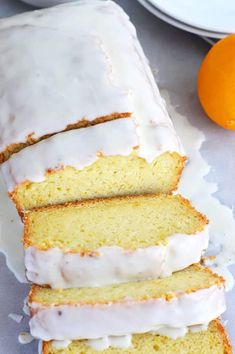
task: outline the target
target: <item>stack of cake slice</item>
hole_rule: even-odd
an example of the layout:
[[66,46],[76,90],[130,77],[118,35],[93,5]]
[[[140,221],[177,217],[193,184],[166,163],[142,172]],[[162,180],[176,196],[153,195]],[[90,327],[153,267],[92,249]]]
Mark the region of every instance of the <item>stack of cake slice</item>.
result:
[[224,280],[199,264],[203,253],[208,245],[208,220],[181,196],[170,194],[176,189],[186,160],[183,149],[169,117],[133,27],[125,13],[112,1],[93,0],[73,3],[9,18],[0,22],[0,108],[0,127],[2,134],[0,140],[0,159],[3,163],[1,168],[9,193],[24,223],[25,266],[28,279],[33,282],[28,301],[31,313],[30,328],[33,336],[43,341],[41,350],[42,354],[94,354],[100,351],[109,354],[186,353],[231,354],[231,347],[225,332],[218,319],[225,309]]

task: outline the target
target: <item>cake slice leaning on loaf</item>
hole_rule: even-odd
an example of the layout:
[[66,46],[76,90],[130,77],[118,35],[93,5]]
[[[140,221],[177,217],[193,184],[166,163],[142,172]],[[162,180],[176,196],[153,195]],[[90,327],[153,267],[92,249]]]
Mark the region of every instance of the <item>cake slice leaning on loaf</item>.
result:
[[222,314],[225,310],[224,280],[207,269],[194,265],[184,270],[175,273],[169,278],[159,279],[95,288],[65,289],[51,289],[34,285],[29,295],[29,304],[31,315],[30,326],[31,334],[35,337],[46,341],[52,340],[95,339],[107,336],[119,336],[139,333],[154,332],[174,337],[181,336],[187,333],[191,326],[200,325],[205,325]]
[[[139,155],[140,144],[138,134],[138,130],[133,119],[129,118],[123,118],[90,127],[64,132],[42,141],[15,154],[6,162],[2,166],[2,171],[9,193],[21,215],[26,209],[71,201],[102,197],[109,197],[117,195],[169,192],[176,189],[186,159],[178,154],[173,143],[169,151],[162,150],[154,156],[153,160],[148,161]],[[156,141],[156,145],[161,144],[161,139],[172,139],[164,135]]]
[[100,199],[41,208],[27,212],[24,219],[24,240],[26,273],[29,280],[40,285],[49,285],[56,288],[93,287],[138,280],[169,276],[173,272],[177,271],[200,261],[202,253],[208,246],[208,234],[207,219],[190,205],[189,201],[180,196],[164,195],[146,195],[142,196],[122,197]]
[[[93,340],[87,340],[74,341],[65,346],[61,343],[53,341],[49,342],[43,342],[42,349],[40,354],[103,354],[175,354],[232,354],[232,348],[225,330],[219,320],[215,320],[210,323],[207,331],[191,332],[184,336],[183,338],[173,339],[151,333],[134,335],[131,340],[130,347],[123,346],[122,342],[119,337],[113,337],[110,341],[108,337],[105,341]],[[106,347],[110,344],[109,348]]]

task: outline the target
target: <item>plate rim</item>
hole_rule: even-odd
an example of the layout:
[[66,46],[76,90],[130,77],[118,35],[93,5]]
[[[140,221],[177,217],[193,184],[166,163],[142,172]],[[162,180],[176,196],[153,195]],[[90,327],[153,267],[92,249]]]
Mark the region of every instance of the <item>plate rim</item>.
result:
[[188,32],[199,35],[200,36],[205,36],[211,38],[216,38],[221,39],[229,35],[229,33],[225,33],[209,31],[205,30],[192,26],[189,25],[175,19],[159,10],[158,8],[151,3],[151,0],[136,0],[151,13],[165,22],[175,27]]
[[154,2],[158,0],[148,0],[150,3],[160,11],[166,15],[180,22],[185,24],[202,30],[209,31],[217,33],[226,34],[226,35],[234,33],[234,31],[223,30],[221,31],[215,28],[212,28],[208,26],[199,26],[197,23],[193,22],[186,21],[184,18],[180,18],[179,16],[174,16],[173,13],[170,12],[165,9],[160,5]]

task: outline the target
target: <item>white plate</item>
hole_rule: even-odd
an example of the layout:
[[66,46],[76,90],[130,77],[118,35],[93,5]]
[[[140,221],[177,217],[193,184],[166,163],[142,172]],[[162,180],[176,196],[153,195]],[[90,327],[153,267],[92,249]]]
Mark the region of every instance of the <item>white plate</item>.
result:
[[206,30],[225,33],[235,33],[235,0],[148,0],[161,11],[170,16],[186,24]]
[[161,11],[155,6],[150,2],[153,0],[138,0],[140,4],[141,4],[149,11],[157,17],[166,22],[176,27],[186,31],[189,32],[196,34],[200,36],[212,38],[222,38],[224,37],[228,34],[226,33],[217,32],[205,30],[192,26],[186,24],[173,18]]

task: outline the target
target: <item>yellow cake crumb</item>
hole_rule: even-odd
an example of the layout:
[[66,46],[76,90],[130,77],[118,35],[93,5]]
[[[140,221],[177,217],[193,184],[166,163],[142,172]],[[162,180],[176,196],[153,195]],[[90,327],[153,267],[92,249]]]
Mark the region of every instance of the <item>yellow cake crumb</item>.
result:
[[141,195],[143,196],[121,197],[100,199],[47,207],[29,211],[25,214],[24,223],[25,224],[24,243],[25,247],[34,246],[40,249],[48,249],[57,247],[61,249],[73,252],[87,253],[91,253],[103,246],[118,246],[128,250],[132,250],[156,245],[167,242],[167,237],[179,233],[192,235],[203,230],[208,221],[205,216],[196,211],[187,200],[179,195],[175,196],[169,195]]
[[64,169],[48,171],[43,182],[33,182],[27,181],[17,186],[10,195],[20,213],[26,210],[47,205],[94,198],[153,193],[169,193],[176,189],[184,166],[186,158],[181,156],[177,153],[165,153],[156,158],[152,163],[148,163],[145,159],[139,157],[135,151],[130,156],[100,156],[97,161],[81,170],[78,170],[73,167],[65,167]]

